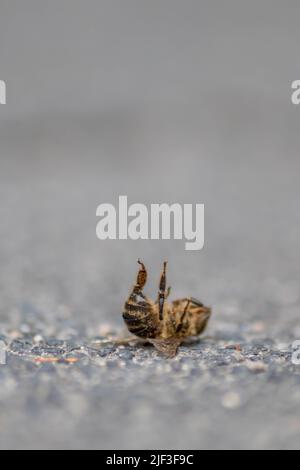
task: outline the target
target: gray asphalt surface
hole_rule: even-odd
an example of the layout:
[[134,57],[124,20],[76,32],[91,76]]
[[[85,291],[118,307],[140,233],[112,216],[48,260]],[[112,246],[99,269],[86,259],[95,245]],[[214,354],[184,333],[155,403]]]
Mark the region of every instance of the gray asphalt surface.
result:
[[[38,122],[22,125],[17,132],[14,124],[3,127],[1,138],[2,146],[16,140],[15,154],[26,158],[26,166],[10,153],[0,161],[7,172],[1,172],[1,262],[0,285],[1,333],[9,345],[7,366],[1,366],[0,414],[1,424],[0,447],[6,448],[295,448],[299,446],[300,367],[291,365],[291,344],[299,335],[299,271],[297,207],[299,160],[270,153],[269,164],[261,165],[257,156],[239,161],[239,157],[210,156],[194,147],[195,155],[173,161],[172,166],[159,173],[156,158],[140,160],[141,148],[127,162],[109,163],[111,170],[98,155],[103,150],[97,145],[103,140],[89,128],[101,128],[102,122],[96,121],[75,123],[61,134],[62,123],[47,122],[43,133]],[[138,255],[143,258],[149,270],[148,294],[155,296],[162,259],[169,259],[169,282],[173,288],[173,298],[192,294],[213,307],[213,317],[204,339],[200,343],[183,347],[175,360],[166,360],[150,347],[117,347],[103,342],[112,330],[116,337],[124,333],[121,317],[122,306],[136,275]],[[95,235],[97,204],[113,200],[117,193],[127,194],[133,201],[146,202],[155,189],[155,201],[191,201],[206,201],[206,247],[199,253],[186,252],[182,241],[170,242],[100,242]],[[118,123],[107,146],[115,144],[115,138],[128,133],[131,123]],[[62,159],[52,140],[54,135],[63,151],[70,144],[72,157]],[[159,147],[167,133],[157,131],[151,140]],[[142,131],[138,135],[143,149],[148,145]],[[83,156],[86,148],[94,148],[95,156]],[[54,358],[52,362],[41,363],[39,357]],[[183,184],[183,173],[188,174],[189,184]],[[79,362],[69,363],[64,360],[73,356]],[[171,135],[178,129],[175,122]]]
[[[299,38],[299,3],[253,2],[241,6],[240,2],[149,2],[63,1],[47,3],[30,0],[26,3],[2,1],[0,23],[1,79],[6,79],[9,93],[6,106],[0,106],[0,338],[7,346],[7,364],[0,366],[0,448],[107,448],[111,449],[158,448],[186,449],[197,448],[299,448],[300,426],[300,367],[291,363],[291,344],[300,337],[299,302],[300,255],[299,176],[300,168],[299,109],[290,102],[290,83],[297,78],[295,68]],[[175,360],[164,359],[152,347],[115,345],[114,338],[124,335],[121,310],[137,272],[136,258],[141,257],[149,270],[148,295],[155,297],[162,261],[169,260],[168,282],[172,287],[172,298],[190,295],[213,307],[213,318],[201,342],[183,346]],[[117,203],[119,195],[127,195],[130,203],[205,203],[205,248],[199,252],[186,252],[183,241],[99,241],[96,237],[96,207],[103,202]]]

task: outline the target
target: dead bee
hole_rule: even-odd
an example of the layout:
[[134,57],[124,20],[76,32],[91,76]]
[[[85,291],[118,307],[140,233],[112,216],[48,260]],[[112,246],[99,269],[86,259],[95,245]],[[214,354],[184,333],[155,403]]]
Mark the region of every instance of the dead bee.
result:
[[170,288],[166,289],[166,272],[167,262],[164,263],[159,285],[158,297],[156,303],[149,299],[144,295],[143,290],[147,280],[147,272],[143,263],[138,259],[140,267],[136,282],[128,299],[125,304],[123,318],[129,331],[136,336],[152,343],[156,349],[170,357],[175,357],[179,346],[186,338],[200,335],[205,329],[211,314],[211,308],[204,306],[201,302],[196,299],[191,297],[173,301],[172,303],[166,302],[170,292]]

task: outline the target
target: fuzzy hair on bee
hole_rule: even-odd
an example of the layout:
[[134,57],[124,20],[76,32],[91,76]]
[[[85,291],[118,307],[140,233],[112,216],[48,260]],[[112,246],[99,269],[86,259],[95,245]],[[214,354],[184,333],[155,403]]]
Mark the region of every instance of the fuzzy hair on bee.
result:
[[155,302],[150,299],[144,294],[143,290],[147,280],[147,271],[144,264],[138,259],[140,267],[135,284],[125,304],[123,314],[123,318],[128,329],[135,336],[153,344],[156,349],[169,357],[174,357],[178,351],[178,347],[183,343],[186,338],[198,336],[205,330],[211,314],[211,308],[203,305],[203,303],[192,297],[188,297],[170,302],[167,301],[171,289],[166,287],[167,285],[166,276],[167,262],[164,262],[159,284],[158,296]]

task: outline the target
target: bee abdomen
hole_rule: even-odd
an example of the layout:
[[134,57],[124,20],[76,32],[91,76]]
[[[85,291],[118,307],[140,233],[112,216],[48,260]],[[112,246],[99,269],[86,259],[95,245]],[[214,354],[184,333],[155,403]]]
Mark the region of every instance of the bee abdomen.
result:
[[127,302],[125,305],[125,310],[123,314],[123,318],[126,324],[129,331],[133,334],[139,337],[146,338],[152,338],[156,337],[156,328],[153,323],[153,317],[151,307],[147,305],[132,304]]
[[125,307],[125,311],[128,312],[140,312],[147,313],[152,310],[146,302],[137,304],[126,302]]

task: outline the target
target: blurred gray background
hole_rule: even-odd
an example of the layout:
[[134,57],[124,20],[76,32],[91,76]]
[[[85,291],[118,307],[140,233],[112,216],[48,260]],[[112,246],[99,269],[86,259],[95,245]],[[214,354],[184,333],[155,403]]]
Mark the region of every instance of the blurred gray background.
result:
[[[169,279],[174,296],[193,295],[213,306],[215,314],[210,326],[210,334],[227,329],[228,325],[246,325],[261,321],[269,336],[288,341],[300,335],[299,309],[300,235],[299,195],[300,108],[291,104],[291,82],[299,78],[300,8],[298,0],[278,1],[115,0],[43,0],[0,0],[0,78],[7,83],[7,106],[0,105],[0,326],[5,335],[21,328],[26,331],[35,329],[48,336],[69,332],[84,335],[100,335],[103,323],[112,324],[118,330],[122,330],[121,309],[136,272],[136,258],[141,257],[149,268],[149,294],[155,295],[162,260],[169,259]],[[103,202],[117,203],[119,194],[127,194],[130,202],[205,203],[205,249],[198,252],[185,252],[183,241],[99,241],[96,237],[96,207]],[[115,422],[109,440],[103,437],[103,445],[132,447],[158,444],[148,436],[128,442],[117,434]],[[23,411],[17,404],[18,413],[11,421],[6,411],[8,433],[1,445],[35,445],[14,433]],[[93,440],[81,437],[78,446],[97,445]],[[44,446],[56,445],[44,435]],[[180,447],[181,441],[175,439],[173,444]],[[68,437],[59,442],[68,445]],[[222,437],[215,442],[222,447]],[[223,446],[234,445],[234,439]]]

